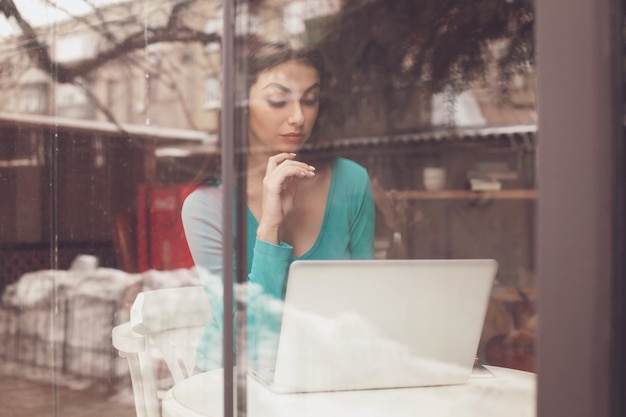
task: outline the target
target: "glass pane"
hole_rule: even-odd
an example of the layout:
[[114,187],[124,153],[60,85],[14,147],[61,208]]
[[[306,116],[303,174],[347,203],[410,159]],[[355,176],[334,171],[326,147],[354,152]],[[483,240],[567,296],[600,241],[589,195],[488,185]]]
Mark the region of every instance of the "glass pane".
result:
[[219,7],[204,1],[78,1],[8,0],[0,5],[0,82],[3,92],[0,104],[0,276],[2,296],[0,307],[0,390],[9,407],[6,415],[116,416],[157,415],[166,391],[195,372],[196,348],[211,312],[202,284],[203,272],[195,267],[180,218],[184,200],[199,184],[219,182],[220,172],[218,140],[220,107],[219,33],[209,25]]
[[[70,417],[86,410],[102,416],[131,416],[145,409],[151,415],[223,415],[224,358],[235,359],[238,409],[262,415],[300,412],[323,415],[341,409],[403,413],[403,401],[447,413],[450,407],[465,407],[471,392],[489,400],[472,402],[482,416],[506,404],[532,416],[535,329],[534,226],[536,142],[532,35],[533,11],[527,1],[443,6],[439,2],[307,0],[236,2],[233,44],[222,45],[224,2],[165,0],[47,2],[42,0],[2,0],[0,80],[4,93],[0,106],[0,228],[2,284],[0,355],[5,392],[17,415],[53,413]],[[426,261],[435,269],[458,260],[497,260],[495,280],[460,291],[474,267],[461,268],[463,283],[453,284],[447,274],[421,276],[423,263],[409,263],[409,285],[407,290],[392,261]],[[336,278],[313,264],[313,284],[290,310],[286,284],[297,281],[287,269],[295,262],[357,260],[368,261],[362,274],[352,264]],[[224,352],[223,255],[231,250],[234,279],[248,283],[234,286],[239,299],[233,350]],[[445,402],[434,402],[433,389],[420,386],[460,381],[440,379],[448,373],[470,375],[474,362],[490,366],[488,373],[448,389]],[[222,57],[233,51],[234,87],[225,90]],[[259,383],[259,374],[273,370],[284,379],[278,388]],[[222,137],[224,111],[233,116],[233,137]],[[440,355],[463,348],[461,341],[468,341],[453,367]],[[497,380],[515,382],[516,392],[492,388]],[[222,180],[223,160],[236,171],[229,183]],[[319,392],[308,396],[274,393],[281,390]],[[225,143],[234,144],[233,155],[224,158]],[[433,357],[423,355],[418,346],[427,346]],[[233,190],[232,205],[221,197]],[[132,396],[144,389],[143,402]],[[462,303],[468,310],[451,314]],[[294,338],[282,333],[296,327]],[[223,247],[230,235],[234,247]]]
[[[533,9],[524,2],[489,10],[475,5],[459,6],[451,11],[417,2],[292,1],[281,5],[252,2],[238,8],[236,61],[244,75],[236,91],[242,95],[240,129],[248,145],[241,147],[246,165],[246,205],[237,215],[245,218],[246,233],[238,234],[238,243],[246,246],[247,409],[251,413],[280,414],[285,409],[285,397],[275,393],[334,392],[301,405],[313,415],[348,405],[364,411],[388,404],[391,395],[407,395],[406,403],[433,392],[422,386],[461,384],[468,389],[478,383],[472,375],[472,364],[484,364],[498,378],[519,382],[524,389],[515,404],[524,415],[533,415],[534,407],[535,277],[534,276],[535,163],[536,127],[532,34]],[[472,274],[477,260],[494,259],[498,267],[494,278],[487,272]],[[508,393],[481,398],[483,410],[497,410]],[[427,402],[429,407],[459,407],[468,397],[449,397],[445,404]],[[340,260],[367,260],[364,272],[354,262],[334,273]],[[460,282],[453,273],[438,268],[458,267],[462,259],[474,261],[460,268]],[[480,274],[496,279],[481,287]],[[399,268],[409,266],[408,284]],[[397,387],[421,387],[398,391]]]

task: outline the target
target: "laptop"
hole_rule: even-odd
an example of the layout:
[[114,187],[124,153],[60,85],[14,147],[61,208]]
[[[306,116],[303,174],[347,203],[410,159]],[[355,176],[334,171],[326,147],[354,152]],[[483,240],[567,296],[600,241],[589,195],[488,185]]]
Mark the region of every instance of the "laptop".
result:
[[250,375],[276,393],[297,393],[465,384],[471,376],[497,265],[495,260],[475,259],[471,260],[360,260],[338,261],[294,261],[290,267],[281,327],[274,366],[251,366]]

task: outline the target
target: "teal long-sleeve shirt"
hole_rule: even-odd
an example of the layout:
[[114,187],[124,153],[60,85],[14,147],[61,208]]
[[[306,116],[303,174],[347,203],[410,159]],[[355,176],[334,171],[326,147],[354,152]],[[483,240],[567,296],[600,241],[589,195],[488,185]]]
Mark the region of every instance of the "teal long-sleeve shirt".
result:
[[[365,169],[353,161],[337,157],[332,166],[332,173],[323,222],[318,236],[312,247],[300,256],[294,256],[290,245],[283,242],[276,245],[256,239],[257,221],[248,209],[247,216],[247,247],[249,295],[247,312],[248,332],[248,351],[253,361],[263,352],[272,351],[276,348],[281,320],[279,309],[267,308],[274,300],[283,301],[289,266],[294,260],[341,259],[369,259],[373,257],[374,227],[375,209],[369,177]],[[223,312],[222,293],[222,188],[206,186],[193,191],[184,202],[182,216],[186,237],[196,266],[210,274],[201,273],[202,281],[212,309],[212,317],[206,327],[198,349],[197,362],[198,367],[205,370],[221,367],[222,327]]]

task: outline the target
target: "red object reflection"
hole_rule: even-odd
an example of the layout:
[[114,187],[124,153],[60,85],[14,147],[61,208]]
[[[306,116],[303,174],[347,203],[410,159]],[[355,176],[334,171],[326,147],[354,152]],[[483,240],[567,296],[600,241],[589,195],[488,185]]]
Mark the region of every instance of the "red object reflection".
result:
[[168,185],[140,184],[138,188],[137,215],[137,239],[139,273],[150,269],[167,270],[193,267],[194,263],[187,244],[181,219],[181,208],[184,200],[194,187],[186,184]]

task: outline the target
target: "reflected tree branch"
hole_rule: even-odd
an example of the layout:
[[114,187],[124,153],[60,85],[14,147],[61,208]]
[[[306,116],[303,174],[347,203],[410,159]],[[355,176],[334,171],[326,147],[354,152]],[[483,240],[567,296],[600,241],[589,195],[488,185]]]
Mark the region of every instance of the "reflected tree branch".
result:
[[[18,49],[27,55],[31,64],[45,73],[53,82],[74,84],[80,87],[99,111],[122,131],[122,127],[113,114],[84,81],[89,75],[109,63],[116,62],[123,62],[129,67],[135,67],[146,73],[154,71],[146,60],[139,59],[133,52],[144,50],[150,45],[161,43],[199,43],[205,45],[215,42],[220,42],[221,37],[216,33],[207,33],[190,27],[184,20],[185,13],[197,0],[181,0],[174,3],[169,10],[165,7],[154,11],[164,13],[158,20],[165,23],[157,26],[137,23],[135,29],[129,31],[128,20],[112,21],[99,6],[88,0],[83,0],[92,10],[88,15],[77,15],[57,0],[44,0],[46,4],[60,11],[73,21],[97,35],[104,48],[91,57],[68,63],[55,60],[51,52],[51,47],[42,31],[32,26],[22,15],[13,0],[1,0],[0,10],[7,19],[13,19],[21,31],[21,35]],[[191,128],[196,129],[193,117],[180,89],[171,74],[161,70],[160,74],[167,87],[176,94],[186,120]]]
[[123,133],[128,134],[128,133],[124,128],[117,120],[105,104],[96,96],[88,85],[84,81],[82,78],[77,78],[74,82],[74,84],[81,88],[85,93],[91,101],[105,116],[108,120],[116,126],[119,131]]
[[[333,85],[341,99],[335,103],[333,115],[339,122],[358,105],[359,95],[352,93],[367,85],[368,94],[383,106],[387,106],[395,90],[424,91],[432,94],[450,90],[456,93],[468,88],[474,81],[482,80],[491,69],[495,60],[486,51],[495,46],[500,50],[495,63],[504,82],[517,72],[534,64],[534,9],[532,0],[393,0],[342,0],[342,10],[322,27],[324,34],[320,46],[326,58]],[[407,94],[406,103],[411,99]]]
[[[109,41],[109,46],[92,58],[84,59],[75,63],[67,64],[55,61],[50,54],[50,46],[41,40],[36,31],[29,22],[25,20],[15,5],[14,0],[1,0],[0,9],[7,19],[14,18],[18,25],[26,42],[23,46],[24,50],[28,51],[29,57],[36,67],[48,74],[52,80],[61,83],[73,83],[77,77],[86,75],[107,63],[123,57],[130,52],[144,48],[149,45],[165,42],[197,42],[205,45],[215,42],[219,42],[221,38],[217,33],[206,33],[186,26],[180,18],[181,12],[197,0],[183,0],[175,4],[172,8],[166,25],[142,29],[129,34],[123,39],[118,41],[110,31],[101,29],[107,25],[95,28],[93,24],[88,25]],[[100,14],[99,19],[103,21],[105,20]],[[49,2],[56,6],[56,2]]]

